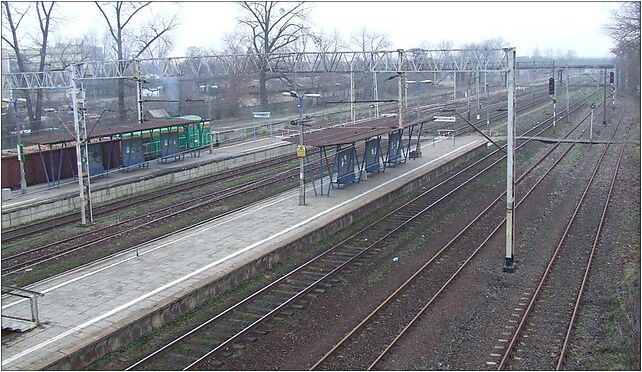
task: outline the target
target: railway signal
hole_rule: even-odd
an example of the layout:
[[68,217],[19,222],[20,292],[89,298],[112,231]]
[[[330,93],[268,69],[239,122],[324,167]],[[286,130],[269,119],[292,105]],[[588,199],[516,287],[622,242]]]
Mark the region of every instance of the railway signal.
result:
[[609,83],[612,84],[614,83],[614,72],[610,72],[609,77]]
[[556,125],[556,106],[555,85],[555,80],[553,77],[549,78],[548,87],[549,95],[551,96],[553,103],[553,127],[557,126]]

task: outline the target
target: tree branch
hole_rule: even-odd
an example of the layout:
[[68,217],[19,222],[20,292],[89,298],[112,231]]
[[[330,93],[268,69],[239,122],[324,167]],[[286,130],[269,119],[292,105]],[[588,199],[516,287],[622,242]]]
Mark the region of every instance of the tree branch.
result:
[[121,26],[121,29],[124,29],[125,27],[137,12],[138,12],[142,9],[148,6],[152,2],[148,2],[142,5],[133,12]]
[[114,28],[113,28],[108,16],[106,14],[98,2],[96,1],[95,3],[98,8],[103,15],[107,23],[111,34],[115,41],[118,41],[118,39],[116,35],[115,36]]

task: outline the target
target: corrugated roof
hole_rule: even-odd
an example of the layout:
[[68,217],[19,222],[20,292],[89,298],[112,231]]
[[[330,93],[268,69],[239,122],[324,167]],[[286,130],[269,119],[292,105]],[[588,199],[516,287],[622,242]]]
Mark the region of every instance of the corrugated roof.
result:
[[[339,127],[328,128],[304,134],[304,144],[317,147],[347,144],[363,140],[393,132],[399,129],[397,117],[382,117],[384,118],[372,119]],[[424,119],[411,122],[407,122],[403,124],[403,128],[427,122],[434,119]],[[293,143],[299,143],[299,136],[297,135],[284,140]]]
[[[172,119],[159,119],[151,121],[145,121],[142,123],[108,127],[98,127],[92,130],[91,126],[88,124],[88,131],[91,131],[88,136],[89,139],[134,132],[139,131],[163,128],[180,125],[185,125],[200,122],[200,120]],[[66,131],[59,133],[27,137],[23,137],[23,142],[27,143],[44,145],[51,144],[55,144],[75,141],[74,136]]]

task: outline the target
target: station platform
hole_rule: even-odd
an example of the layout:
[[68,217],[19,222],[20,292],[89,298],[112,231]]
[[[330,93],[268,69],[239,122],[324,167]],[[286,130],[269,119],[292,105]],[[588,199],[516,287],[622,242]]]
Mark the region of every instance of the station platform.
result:
[[[41,369],[102,342],[94,353],[103,353],[119,346],[102,341],[111,335],[200,289],[236,270],[246,266],[287,244],[291,243],[366,204],[396,190],[431,171],[474,151],[486,147],[486,140],[476,135],[457,137],[454,144],[451,138],[427,139],[421,143],[423,156],[370,176],[368,180],[334,191],[328,196],[314,196],[311,185],[307,185],[306,206],[298,206],[298,189],[293,189],[210,223],[140,248],[138,257],[134,252],[127,252],[91,265],[32,285],[27,288],[45,294],[39,299],[40,317],[43,324],[34,330],[2,337],[2,370],[30,370]],[[2,312],[25,303],[2,301]]]
[[[199,157],[186,156],[181,160],[169,160],[165,161],[151,160],[146,168],[133,167],[126,171],[112,168],[107,176],[93,176],[91,182],[93,203],[105,202],[137,192],[142,192],[174,183],[199,177],[210,173],[279,155],[293,152],[291,145],[283,142],[281,136],[248,141],[215,147],[210,155],[208,148],[201,149]],[[44,218],[78,209],[79,201],[78,180],[66,179],[60,185],[50,186],[43,184],[28,186],[25,195],[19,190],[12,190],[10,199],[2,201],[2,229],[10,228]]]

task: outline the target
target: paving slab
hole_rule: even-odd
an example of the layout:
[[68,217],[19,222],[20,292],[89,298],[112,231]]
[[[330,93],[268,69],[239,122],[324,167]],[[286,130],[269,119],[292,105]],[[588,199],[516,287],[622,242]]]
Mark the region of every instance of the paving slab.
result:
[[[40,317],[46,324],[37,331],[12,335],[2,339],[2,370],[25,369],[30,370],[43,368],[65,355],[80,349],[129,322],[154,312],[161,301],[180,297],[206,282],[212,282],[237,268],[302,237],[311,232],[430,171],[481,146],[485,146],[486,141],[477,136],[463,136],[457,138],[455,147],[451,139],[429,140],[422,144],[423,157],[370,176],[367,181],[350,185],[340,190],[334,189],[329,196],[314,196],[311,185],[307,186],[306,206],[298,206],[298,189],[293,189],[267,199],[251,207],[199,227],[175,235],[140,248],[138,257],[134,252],[127,252],[77,270],[38,283],[28,288],[46,294],[39,299]],[[5,301],[1,304],[3,313],[19,303]]]

